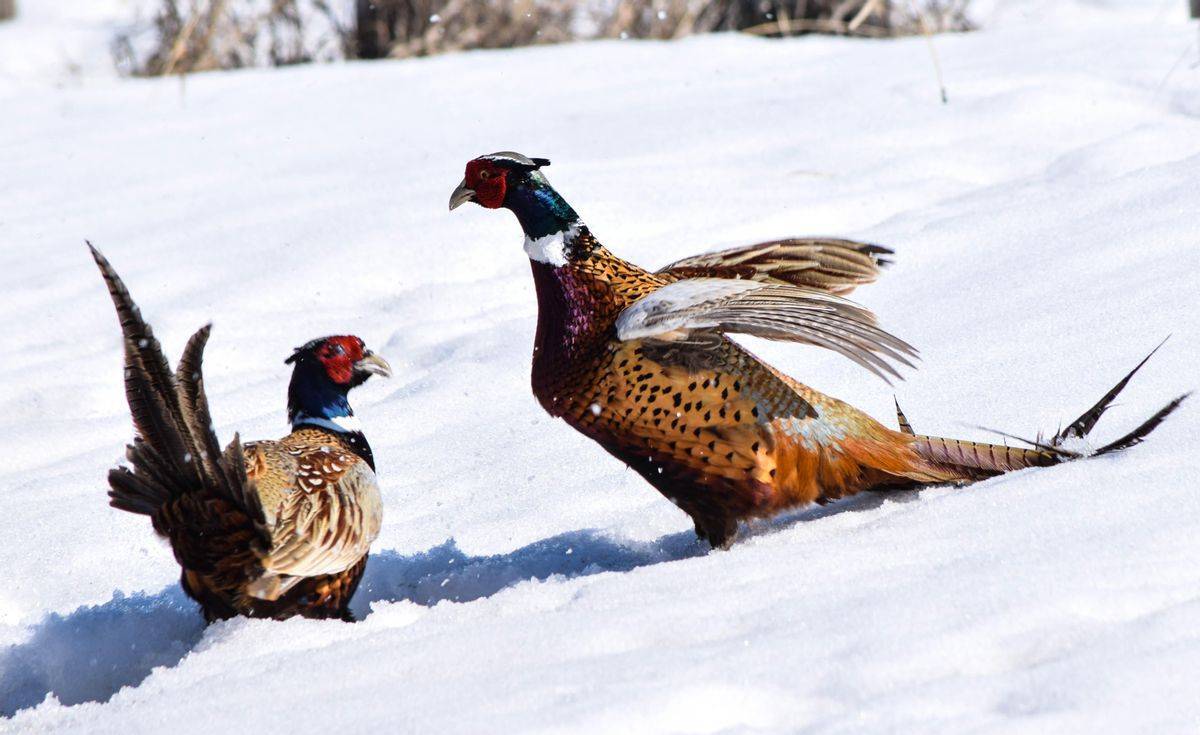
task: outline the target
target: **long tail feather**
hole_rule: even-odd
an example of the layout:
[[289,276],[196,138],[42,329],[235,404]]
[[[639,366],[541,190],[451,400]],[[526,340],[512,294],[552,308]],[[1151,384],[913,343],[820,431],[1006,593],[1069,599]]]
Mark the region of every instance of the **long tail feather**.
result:
[[[962,473],[962,477],[948,476],[952,479],[973,479],[1033,466],[1048,466],[1068,461],[1107,454],[1131,447],[1140,443],[1180,406],[1190,393],[1177,397],[1124,436],[1092,452],[1082,453],[1066,449],[1061,444],[1068,439],[1086,437],[1112,402],[1149,358],[1161,347],[1161,343],[1088,410],[1047,442],[1042,442],[1040,433],[1035,441],[1002,431],[980,427],[995,434],[1029,444],[1033,449],[1019,448],[917,435],[912,446],[923,459],[939,467]],[[897,417],[905,434],[911,430],[897,402]]]
[[1010,439],[1028,444],[1040,450],[1065,459],[1077,458],[1084,455],[1051,444],[1047,444],[1041,441],[1041,435],[1035,440],[1028,439],[1020,436],[983,426],[976,426],[977,429]]
[[254,522],[261,525],[265,523],[260,501],[253,482],[247,477],[241,443],[237,434],[223,452],[212,426],[211,414],[205,389],[202,368],[203,353],[211,330],[210,323],[198,330],[188,341],[176,372],[179,397],[188,429],[200,448],[201,466],[211,479],[213,490],[231,501],[250,516]]
[[1149,418],[1135,429],[1119,439],[1096,450],[1092,456],[1098,456],[1125,449],[1137,445],[1183,403],[1183,401],[1191,395],[1190,392],[1177,397]]
[[901,432],[911,435],[915,435],[915,432],[899,405],[898,400],[894,397],[897,419]]
[[1044,467],[1063,462],[1059,455],[1038,449],[1030,449],[929,436],[917,435],[912,446],[923,459],[946,470],[946,474],[939,479],[964,481],[978,479],[1029,467]]
[[1170,336],[1161,342],[1095,404],[1054,436],[1050,444],[1056,446],[1069,439],[1085,437],[1111,405],[1113,400],[1121,393],[1131,379],[1162,346]]
[[211,323],[198,330],[188,341],[176,371],[177,391],[183,417],[189,434],[194,438],[198,451],[197,463],[206,480],[210,482],[227,497],[231,495],[230,483],[220,463],[221,450],[213,429],[207,398],[204,389],[202,370],[203,352],[211,331]]
[[262,559],[269,553],[272,539],[253,480],[247,475],[242,447],[237,437],[223,452],[214,433],[202,375],[203,352],[211,329],[206,324],[189,339],[176,372],[172,372],[158,342],[123,283],[107,260],[88,243],[116,308],[124,338],[126,396],[138,435],[126,449],[130,465],[109,472],[110,504],[118,509],[149,516],[155,531],[169,541],[176,559],[184,571],[182,583],[187,593],[199,602],[210,620],[246,611],[244,586],[263,573]]
[[151,516],[159,510],[165,498],[170,497],[170,491],[161,485],[139,474],[135,474],[127,468],[122,467],[111,470],[108,477],[111,488],[109,494],[113,506],[129,512]]
[[88,246],[105,281],[117,312],[124,338],[126,394],[138,436],[126,452],[134,472],[116,471],[110,475],[112,505],[126,510],[152,515],[168,502],[187,493],[200,491],[226,498],[261,526],[264,517],[253,484],[246,476],[240,443],[236,440],[223,453],[213,430],[202,374],[203,353],[210,331],[210,325],[200,328],[187,343],[177,371],[173,373],[151,328],[143,319],[125,284],[105,257],[89,241]]
[[[222,462],[229,480],[234,502],[248,514],[251,519],[260,529],[265,529],[265,515],[253,481],[248,478],[243,456],[243,448],[239,435],[235,434],[233,439],[222,454]],[[263,550],[269,547],[270,535],[262,530]]]
[[176,474],[200,482],[198,463],[191,461],[200,454],[188,430],[178,399],[174,375],[151,328],[143,319],[125,285],[107,260],[89,241],[88,246],[105,281],[117,312],[124,339],[126,358],[125,374],[127,399],[138,432],[172,468]]

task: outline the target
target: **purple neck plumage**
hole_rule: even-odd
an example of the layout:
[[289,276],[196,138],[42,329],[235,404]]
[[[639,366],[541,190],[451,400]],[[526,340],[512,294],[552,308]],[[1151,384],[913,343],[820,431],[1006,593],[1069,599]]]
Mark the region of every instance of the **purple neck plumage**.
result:
[[[605,329],[604,320],[603,293],[589,271],[577,257],[550,262],[531,257],[530,263],[538,301],[538,320],[534,354],[535,372],[539,365],[556,365],[562,361],[581,357],[580,353],[592,345]],[[568,242],[566,247],[571,248],[575,244]],[[586,228],[581,228],[581,233],[586,233]]]
[[595,240],[573,209],[553,188],[540,172],[533,171],[509,190],[503,205],[516,215],[525,235],[525,251],[530,258],[539,304],[538,340],[535,349],[536,356],[555,355],[571,352],[594,327],[594,299],[588,284],[576,267],[577,263],[588,258]]
[[616,308],[611,288],[597,275],[599,265],[609,257],[574,211],[536,170],[507,194],[504,206],[515,213],[525,233],[525,249],[530,258],[539,306],[533,365],[534,389],[546,406],[544,392],[550,393],[568,363],[587,358],[591,352],[601,348],[614,335]]

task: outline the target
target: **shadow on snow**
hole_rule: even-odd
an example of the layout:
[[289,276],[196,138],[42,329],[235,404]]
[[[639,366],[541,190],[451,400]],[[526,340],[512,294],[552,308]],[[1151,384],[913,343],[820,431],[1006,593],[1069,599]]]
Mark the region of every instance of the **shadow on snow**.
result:
[[[138,685],[157,667],[172,667],[181,661],[202,638],[205,626],[197,606],[175,585],[154,595],[115,593],[110,602],[82,607],[66,615],[50,614],[34,626],[27,641],[0,650],[0,716],[9,717],[19,710],[39,704],[51,693],[64,705],[107,700],[124,687]],[[368,616],[372,602],[407,600],[428,607],[443,601],[468,602],[490,596],[522,582],[556,577],[571,578],[606,572],[625,572],[641,567],[702,556],[710,549],[690,531],[671,534],[649,543],[615,541],[589,529],[560,534],[501,555],[479,556],[465,554],[452,539],[424,552],[405,556],[389,549],[372,555],[351,608],[360,620]],[[743,540],[840,513],[872,510],[886,501],[910,502],[918,496],[915,492],[868,493],[824,506],[814,506],[744,526],[738,537]]]
[[[139,685],[156,667],[172,667],[181,661],[202,638],[205,626],[197,606],[175,585],[154,595],[116,593],[109,602],[83,607],[65,615],[51,614],[32,627],[32,635],[24,642],[0,650],[0,716],[9,717],[19,710],[39,704],[51,693],[64,705],[108,700],[123,687]],[[407,600],[427,607],[443,601],[467,602],[483,598],[527,580],[543,580],[556,576],[571,578],[605,572],[622,572],[645,566],[703,555],[709,549],[690,532],[669,535],[650,543],[617,542],[592,531],[576,531],[545,539],[505,554],[477,557],[463,553],[453,539],[422,553],[405,556],[388,549],[372,556],[351,607],[360,619],[367,616],[373,602]]]
[[31,637],[25,642],[0,650],[0,716],[9,716],[21,709],[39,704],[51,692],[64,704],[107,700],[123,686],[139,684],[157,666],[175,666],[201,639],[205,625],[198,608],[176,585],[155,595],[124,595],[118,591],[108,603],[82,607],[66,615],[50,614],[34,626]]
[[389,550],[371,556],[361,586],[352,603],[352,609],[360,619],[368,614],[370,604],[377,601],[408,601],[429,607],[442,601],[467,602],[490,596],[506,588],[527,580],[544,580],[553,576],[570,578],[605,572],[624,572],[640,567],[703,555],[709,548],[690,531],[669,535],[648,543],[614,541],[594,531],[586,530],[567,533],[538,541],[509,553],[489,556],[471,556],[463,553],[452,539],[423,553],[407,556]]

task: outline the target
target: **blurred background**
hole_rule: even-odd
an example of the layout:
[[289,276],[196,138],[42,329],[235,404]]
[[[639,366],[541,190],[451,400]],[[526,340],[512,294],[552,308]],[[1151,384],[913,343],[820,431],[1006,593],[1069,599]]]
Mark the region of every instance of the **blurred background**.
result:
[[[107,59],[120,74],[146,76],[257,66],[273,66],[352,59],[401,58],[480,48],[504,48],[587,39],[670,39],[703,33],[734,31],[761,36],[780,37],[814,33],[877,38],[972,29],[969,0],[96,0],[92,1],[0,0],[0,18],[10,20],[10,28],[0,34],[0,54],[16,55],[15,33],[36,38],[43,48],[21,43],[21,51],[40,57],[60,55],[65,67],[81,72]],[[10,70],[20,59],[8,58]]]

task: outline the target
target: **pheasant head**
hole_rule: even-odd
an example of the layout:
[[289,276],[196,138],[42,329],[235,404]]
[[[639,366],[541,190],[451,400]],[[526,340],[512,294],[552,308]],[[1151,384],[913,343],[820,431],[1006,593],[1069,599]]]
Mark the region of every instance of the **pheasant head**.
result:
[[348,392],[363,383],[373,375],[391,377],[391,369],[386,360],[367,349],[362,339],[352,335],[341,335],[315,339],[296,349],[285,362],[294,365],[288,396],[288,417],[293,427],[312,425],[339,432],[358,431],[358,425],[348,401]]
[[507,208],[515,214],[526,235],[525,249],[532,260],[556,266],[563,265],[572,258],[572,249],[583,226],[577,214],[550,184],[541,169],[551,163],[545,158],[531,158],[515,152],[497,152],[467,162],[464,179],[451,195],[449,206],[451,211],[469,200],[490,209]]

